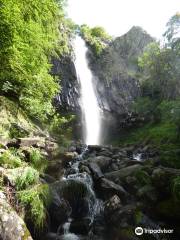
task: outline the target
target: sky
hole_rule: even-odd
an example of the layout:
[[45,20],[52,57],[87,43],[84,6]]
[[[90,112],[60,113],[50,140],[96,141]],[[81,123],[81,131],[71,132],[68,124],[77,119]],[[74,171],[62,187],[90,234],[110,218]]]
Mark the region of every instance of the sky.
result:
[[86,24],[91,27],[96,26],[100,26],[104,27],[109,34],[115,37],[120,36],[124,34],[133,26],[141,26],[145,30],[152,36],[158,39],[161,39],[163,32],[164,34],[166,24],[172,15],[173,16],[176,12],[180,12],[180,0],[68,0],[68,6],[67,11],[68,15],[75,23],[80,24]]

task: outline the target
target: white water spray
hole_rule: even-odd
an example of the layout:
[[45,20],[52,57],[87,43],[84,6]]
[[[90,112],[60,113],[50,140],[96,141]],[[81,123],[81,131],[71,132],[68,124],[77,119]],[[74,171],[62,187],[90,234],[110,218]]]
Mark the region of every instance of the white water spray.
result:
[[84,139],[86,144],[89,145],[96,145],[100,144],[100,111],[95,93],[93,86],[93,75],[90,69],[89,70],[88,61],[86,55],[88,50],[85,43],[83,39],[78,36],[77,36],[74,43],[75,57],[76,57],[75,64],[77,74],[81,87],[81,103],[82,111],[85,122],[85,126]]

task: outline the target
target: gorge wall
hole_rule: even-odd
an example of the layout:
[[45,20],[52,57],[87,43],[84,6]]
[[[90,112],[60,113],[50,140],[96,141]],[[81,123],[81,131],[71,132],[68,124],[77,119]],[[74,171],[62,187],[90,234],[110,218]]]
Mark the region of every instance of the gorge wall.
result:
[[[152,37],[139,27],[132,27],[125,35],[115,38],[103,51],[98,57],[97,57],[89,47],[89,52],[88,56],[89,60],[89,66],[95,76],[94,87],[95,87],[99,105],[102,110],[102,121],[104,129],[110,130],[103,133],[104,137],[104,142],[106,142],[107,136],[109,138],[118,134],[126,124],[131,114],[131,105],[135,98],[141,95],[139,84],[138,58],[142,53],[147,45],[154,40]],[[69,56],[60,61],[56,59],[53,62],[53,73],[60,76],[62,89],[56,100],[56,106],[62,111],[69,111],[75,113],[80,113],[80,107],[79,103],[80,91],[72,56]]]

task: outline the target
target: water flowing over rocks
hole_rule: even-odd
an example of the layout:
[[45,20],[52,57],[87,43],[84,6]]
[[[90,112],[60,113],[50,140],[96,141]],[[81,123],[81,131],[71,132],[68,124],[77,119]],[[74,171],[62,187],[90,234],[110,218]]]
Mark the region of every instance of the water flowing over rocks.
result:
[[[139,84],[138,69],[137,60],[148,44],[155,40],[140,27],[134,27],[126,34],[120,37],[115,38],[97,58],[90,49],[88,50],[89,67],[93,74],[93,85],[95,90],[98,103],[101,110],[101,116],[103,135],[100,141],[105,142],[113,136],[115,136],[125,128],[133,127],[136,125],[141,125],[144,121],[144,119],[140,118],[132,113],[131,106],[134,99],[141,95]],[[60,112],[67,113],[73,113],[77,115],[77,120],[75,129],[82,129],[81,120],[81,101],[80,103],[81,88],[75,68],[75,58],[72,53],[71,55],[66,57],[61,60],[53,59],[53,64],[52,73],[60,76],[62,89],[55,100],[55,105]]]
[[[137,226],[141,226],[145,228],[151,227],[152,229],[171,228],[175,230],[175,234],[178,234],[178,226],[170,224],[165,208],[166,201],[173,203],[173,199],[170,187],[172,176],[180,176],[179,170],[169,168],[165,168],[157,164],[158,153],[149,146],[132,146],[128,147],[94,146],[75,145],[68,149],[73,150],[64,154],[71,155],[71,152],[75,156],[71,161],[67,160],[64,173],[60,180],[56,181],[50,185],[53,199],[50,207],[49,212],[51,218],[50,231],[46,236],[47,240],[55,239],[90,240],[90,239],[97,240],[126,240],[142,239],[135,235],[134,231]],[[169,239],[170,235],[163,235],[163,238],[159,235],[147,235],[147,239],[165,239]],[[176,218],[179,219],[180,215],[176,213]],[[137,152],[142,157],[137,158]],[[78,151],[78,157],[74,152]]]

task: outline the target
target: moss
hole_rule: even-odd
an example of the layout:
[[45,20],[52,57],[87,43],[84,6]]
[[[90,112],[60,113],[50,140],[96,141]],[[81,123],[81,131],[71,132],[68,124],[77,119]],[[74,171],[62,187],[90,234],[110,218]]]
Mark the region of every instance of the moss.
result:
[[150,185],[151,183],[151,179],[149,175],[146,171],[142,170],[138,170],[135,175],[135,176],[138,181],[139,185],[143,186],[146,185]]
[[142,222],[143,214],[141,211],[137,210],[135,213],[134,218],[135,218],[135,222],[136,224],[140,224]]
[[[178,168],[179,170],[180,166],[180,150],[178,149],[173,149],[173,148],[172,146],[172,150],[167,151],[163,151],[161,148],[160,153],[160,161],[162,165],[167,167]],[[170,149],[170,145],[168,148]]]

